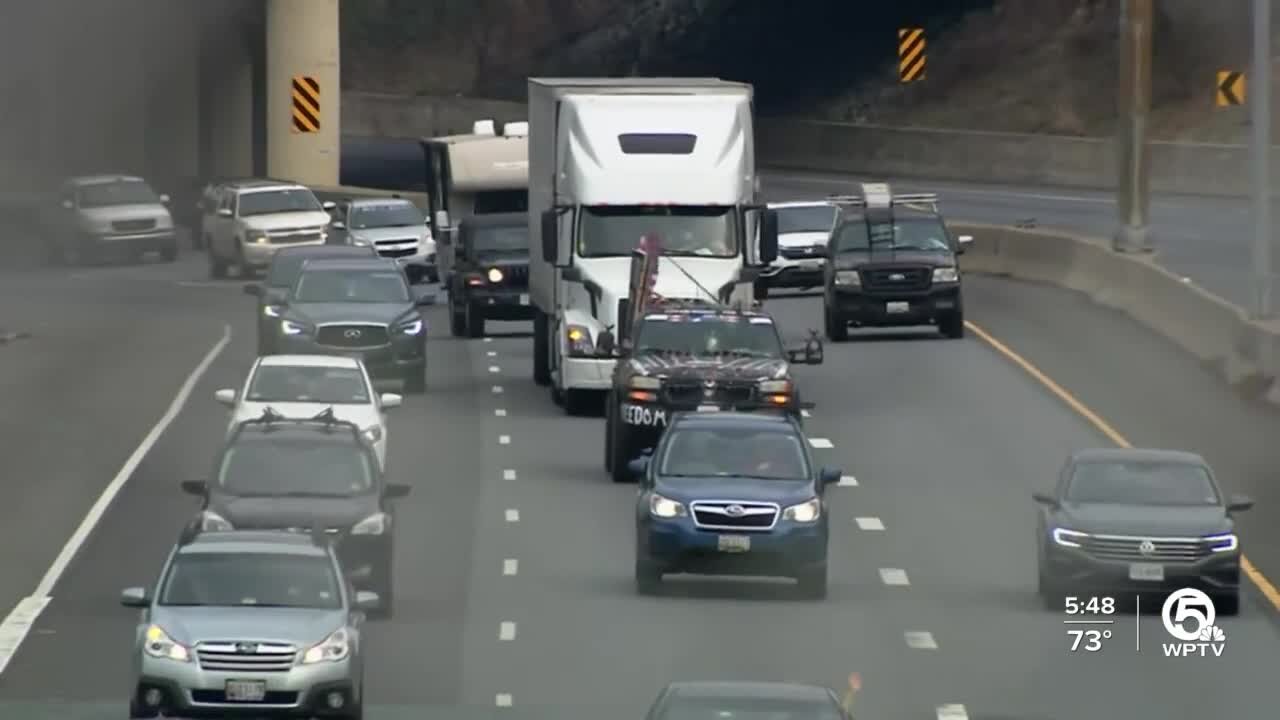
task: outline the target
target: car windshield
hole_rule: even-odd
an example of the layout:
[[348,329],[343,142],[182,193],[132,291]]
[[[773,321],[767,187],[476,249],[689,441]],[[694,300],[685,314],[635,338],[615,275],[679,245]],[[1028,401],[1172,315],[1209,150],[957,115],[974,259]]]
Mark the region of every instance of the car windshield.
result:
[[388,270],[306,270],[300,274],[292,293],[293,301],[297,303],[380,303],[403,304],[410,302],[410,291],[400,272]]
[[1088,461],[1076,464],[1067,488],[1066,500],[1075,503],[1093,503],[1139,505],[1208,506],[1220,504],[1220,498],[1208,471],[1202,466],[1184,462],[1152,461]]
[[273,437],[267,432],[263,437],[237,442],[226,450],[217,471],[216,486],[227,495],[273,497],[290,495],[328,497],[346,497],[368,493],[373,489],[374,475],[364,448],[351,441],[302,440]]
[[418,227],[425,226],[426,220],[421,211],[410,202],[373,205],[362,205],[353,207],[350,212],[350,228],[355,230],[366,229],[396,227]]
[[872,248],[879,250],[910,250],[934,252],[943,252],[951,250],[944,224],[935,217],[898,217],[891,223],[877,223],[870,225],[861,217],[842,223],[835,232],[834,245],[836,253],[865,252]]
[[808,476],[808,465],[800,436],[788,431],[735,428],[718,429],[676,429],[668,440],[659,468],[659,474],[666,477],[702,477],[715,476],[746,477],[777,480],[805,480]]
[[321,204],[309,189],[291,189],[240,193],[238,200],[238,214],[242,217],[278,213],[313,211],[322,211]]
[[524,226],[490,226],[473,228],[467,233],[470,246],[476,256],[502,255],[507,256],[527,256],[529,252],[528,229]]
[[116,181],[118,182],[98,183],[81,186],[78,191],[78,206],[82,208],[91,208],[126,205],[151,204],[160,204],[160,198],[146,182],[140,181]]
[[803,206],[783,207],[777,208],[778,226],[779,234],[811,232],[818,232],[829,233],[833,227],[836,215],[836,210],[835,206],[820,205],[822,206]]
[[273,402],[287,402],[333,404],[367,404],[371,402],[371,394],[364,376],[358,368],[340,367],[270,365],[259,365],[249,385],[245,400],[258,403]]
[[732,257],[738,253],[738,223],[733,208],[721,206],[666,207],[659,206],[619,206],[615,207],[585,207],[582,212],[578,232],[578,254],[582,257],[629,257],[644,235],[657,235],[661,240],[664,254],[678,256]]
[[753,697],[749,698],[677,698],[669,702],[660,716],[660,720],[843,720],[840,711],[833,703],[796,700],[780,700]]
[[637,354],[656,353],[670,353],[700,356],[726,354],[766,358],[782,358],[782,345],[775,326],[768,318],[748,318],[737,316],[662,314],[646,316],[635,335],[633,352]]
[[330,559],[323,557],[275,553],[181,552],[176,557],[165,579],[158,603],[165,606],[246,606],[307,608],[336,610],[342,608],[339,581]]
[[273,257],[266,283],[269,287],[280,288],[288,288],[293,285],[301,271],[302,265],[308,260],[318,256],[298,253],[277,252]]

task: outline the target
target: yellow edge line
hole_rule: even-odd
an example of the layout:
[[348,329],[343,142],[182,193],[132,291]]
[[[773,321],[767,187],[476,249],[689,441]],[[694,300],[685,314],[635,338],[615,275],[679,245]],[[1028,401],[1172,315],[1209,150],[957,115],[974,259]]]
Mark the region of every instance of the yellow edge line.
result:
[[[1048,390],[1076,413],[1086,420],[1116,445],[1123,448],[1133,448],[1132,444],[1116,429],[1034,365],[981,327],[969,321],[965,321],[965,326],[998,353],[1016,365]],[[1276,610],[1280,610],[1280,592],[1242,552],[1241,557],[1241,567],[1245,574],[1258,588]]]

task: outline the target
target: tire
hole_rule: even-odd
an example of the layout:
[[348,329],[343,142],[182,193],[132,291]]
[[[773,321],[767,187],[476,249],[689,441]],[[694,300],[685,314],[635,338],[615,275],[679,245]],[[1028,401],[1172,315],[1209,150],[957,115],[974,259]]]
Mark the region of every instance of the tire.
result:
[[427,384],[426,379],[426,366],[419,368],[415,368],[407,371],[403,378],[405,394],[420,395],[425,393]]
[[562,402],[565,413],[570,416],[584,416],[589,414],[593,392],[588,390],[565,389],[562,394]]
[[178,249],[176,243],[161,249],[160,256],[163,262],[167,263],[171,263],[176,261],[178,254]]
[[363,702],[362,700],[355,702],[353,706],[344,713],[338,716],[344,720],[363,720]]
[[535,383],[542,386],[547,386],[551,384],[551,379],[549,361],[549,324],[547,315],[540,311],[535,311],[533,335],[533,378]]
[[212,279],[225,279],[227,276],[228,265],[216,256],[216,252],[206,238],[206,244],[208,248],[209,274]]
[[1043,570],[1038,570],[1038,593],[1046,609],[1052,612],[1062,612],[1064,607],[1065,595],[1053,579],[1044,574]]
[[432,268],[427,270],[426,275],[427,280],[431,283],[439,283],[440,279],[439,269]]
[[1240,604],[1240,600],[1238,592],[1219,595],[1213,597],[1214,606],[1217,614],[1221,616],[1228,616],[1233,617],[1239,615]]
[[845,342],[848,338],[848,327],[846,323],[832,312],[824,302],[824,321],[827,338],[833,342]]
[[159,717],[159,708],[155,709],[149,708],[143,705],[135,698],[130,701],[129,706],[129,719],[135,720],[155,718]]
[[797,577],[797,589],[802,598],[813,600],[821,600],[826,598],[828,591],[828,569],[825,563],[818,569],[809,570]]
[[612,473],[613,463],[614,425],[615,420],[614,409],[614,398],[612,390],[606,399],[604,442],[604,469],[606,473]]
[[646,561],[637,554],[635,561],[634,576],[637,593],[641,595],[654,595],[659,594],[662,588],[663,573],[658,567]]
[[392,617],[394,613],[394,577],[391,560],[389,558],[380,570],[380,581],[376,586],[376,591],[379,595],[382,604],[373,615],[379,619],[386,619]]
[[757,280],[754,284],[753,289],[754,299],[760,301],[768,300],[770,288],[763,280]]
[[455,337],[463,337],[466,333],[466,318],[464,314],[458,311],[454,293],[450,291],[449,296],[448,309],[450,317],[450,326],[451,334]]
[[606,468],[610,474],[611,479],[616,483],[630,483],[636,481],[629,471],[628,464],[633,459],[631,447],[623,431],[617,404],[611,403],[606,411],[608,415],[606,425],[609,438],[607,449],[609,456],[606,460]]
[[471,302],[466,305],[465,324],[468,338],[482,338],[485,334],[486,319],[481,310],[481,306],[477,303]]
[[961,339],[965,337],[965,332],[964,317],[962,312],[958,311],[941,319],[938,324],[939,329],[943,336],[948,339]]
[[86,244],[82,237],[74,233],[69,233],[58,246],[58,252],[62,266],[77,267],[89,264],[86,249]]

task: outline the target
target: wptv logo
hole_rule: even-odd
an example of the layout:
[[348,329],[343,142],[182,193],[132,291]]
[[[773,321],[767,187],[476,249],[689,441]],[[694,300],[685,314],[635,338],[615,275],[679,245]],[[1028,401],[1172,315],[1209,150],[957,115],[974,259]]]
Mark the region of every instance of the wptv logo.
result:
[[1192,588],[1184,588],[1176,591],[1167,598],[1162,609],[1162,622],[1169,635],[1182,642],[1162,643],[1163,654],[1167,657],[1221,657],[1225,647],[1225,632],[1214,624],[1217,618],[1215,604],[1205,592]]

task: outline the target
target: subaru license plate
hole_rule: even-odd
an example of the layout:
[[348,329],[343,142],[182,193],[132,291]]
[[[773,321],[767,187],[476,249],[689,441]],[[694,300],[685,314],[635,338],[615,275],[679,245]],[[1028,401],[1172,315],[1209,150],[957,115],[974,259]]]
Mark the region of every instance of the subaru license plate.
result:
[[262,702],[265,698],[265,681],[235,680],[227,680],[224,689],[227,702]]
[[1163,566],[1159,564],[1143,563],[1132,563],[1129,569],[1129,576],[1131,580],[1140,581],[1159,582],[1164,580],[1164,570]]
[[720,535],[718,538],[718,547],[719,551],[731,553],[738,553],[750,551],[751,537],[744,535]]

